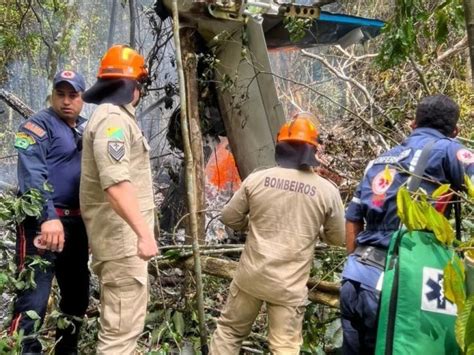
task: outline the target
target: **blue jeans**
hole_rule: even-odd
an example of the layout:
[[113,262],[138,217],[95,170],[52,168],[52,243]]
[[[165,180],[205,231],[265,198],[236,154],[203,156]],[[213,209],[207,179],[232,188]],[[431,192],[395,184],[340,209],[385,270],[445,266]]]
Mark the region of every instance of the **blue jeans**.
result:
[[[61,296],[59,307],[64,315],[82,318],[86,311],[89,300],[88,240],[81,217],[61,217],[65,233],[65,244],[62,253],[55,253],[50,251],[38,250],[32,242],[39,228],[37,220],[29,218],[17,227],[16,257],[18,273],[27,267],[33,268],[36,287],[18,292],[15,302],[12,323],[10,327],[10,333],[22,330],[26,337],[22,343],[22,353],[40,354],[42,350],[41,344],[37,339],[36,333],[44,320],[53,277],[56,276]],[[75,354],[77,350],[78,335],[82,321],[71,319],[72,325],[64,329],[56,329],[56,341],[55,354]],[[29,266],[29,257],[39,255],[42,259],[51,262],[47,267]],[[34,311],[41,317],[39,322],[31,318],[25,313],[30,310]]]
[[343,333],[343,354],[347,355],[364,354],[362,355],[374,354],[376,341],[378,313],[379,306],[380,294],[377,290],[364,286],[358,282],[350,280],[344,280],[340,292],[340,299],[341,317]]

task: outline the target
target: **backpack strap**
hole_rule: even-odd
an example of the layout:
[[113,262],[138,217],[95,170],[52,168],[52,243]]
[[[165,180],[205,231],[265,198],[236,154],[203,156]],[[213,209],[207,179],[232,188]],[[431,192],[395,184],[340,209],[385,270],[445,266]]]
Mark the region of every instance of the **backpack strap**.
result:
[[414,192],[418,189],[420,185],[425,171],[427,166],[429,157],[432,149],[437,140],[431,139],[422,149],[421,153],[419,157],[413,172],[413,175],[408,179],[408,183],[407,187],[410,192]]

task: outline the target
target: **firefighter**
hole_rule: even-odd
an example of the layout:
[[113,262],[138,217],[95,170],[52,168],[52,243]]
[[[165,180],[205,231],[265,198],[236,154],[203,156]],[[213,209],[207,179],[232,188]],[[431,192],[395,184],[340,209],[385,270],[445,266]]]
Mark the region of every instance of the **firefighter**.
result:
[[[400,221],[397,215],[396,196],[399,187],[407,181],[409,174],[398,172],[403,170],[413,172],[423,147],[431,140],[435,140],[424,175],[430,176],[431,181],[423,180],[420,187],[429,193],[441,184],[451,184],[452,189],[459,190],[463,189],[465,174],[474,179],[474,154],[454,139],[458,132],[457,124],[460,112],[457,104],[444,94],[425,97],[419,104],[416,111],[416,117],[412,124],[413,131],[404,142],[370,162],[346,212],[346,243],[349,256],[343,271],[343,283],[341,289],[341,308],[343,335],[343,354],[369,354],[374,353],[380,295],[385,259],[391,236],[400,226]],[[447,201],[443,197],[435,207],[446,214],[450,212]],[[400,169],[386,169],[387,164],[399,166]]]
[[323,228],[325,241],[335,245],[342,245],[344,241],[343,205],[338,190],[334,185],[315,173],[312,168],[317,165],[316,156],[318,133],[312,122],[315,118],[311,113],[299,113],[282,126],[278,134],[275,157],[278,166],[253,173],[247,177],[222,212],[221,221],[234,230],[248,230],[247,240],[233,280],[230,286],[227,302],[221,314],[211,342],[210,351],[211,355],[224,355],[239,354],[243,340],[247,337],[263,303],[266,303],[268,315],[268,339],[272,354],[298,354],[302,341],[302,324],[308,291],[306,285],[313,262],[314,248],[318,236]]
[[143,92],[142,88],[148,76],[144,58],[132,48],[122,45],[114,45],[106,52],[101,61],[97,81],[84,95],[84,101],[98,104],[86,127],[84,134],[80,200],[92,254],[92,268],[99,278],[101,290],[100,294],[101,310],[97,354],[126,355],[134,353],[138,338],[143,330],[148,297],[148,284],[147,261],[159,252],[154,235],[154,204],[148,143],[136,121],[135,111]]
[[[85,81],[81,74],[64,69],[55,75],[50,107],[39,112],[21,124],[15,139],[15,147],[18,153],[18,172],[19,194],[21,195],[34,188],[41,192],[44,204],[41,216],[37,218],[28,217],[17,227],[16,258],[19,274],[29,269],[34,271],[34,281],[37,286],[29,285],[19,292],[15,301],[10,333],[22,330],[25,337],[22,343],[22,352],[29,354],[41,354],[42,347],[36,336],[36,317],[27,311],[34,311],[40,318],[41,324],[45,315],[53,277],[56,276],[60,292],[60,310],[71,322],[67,328],[56,330],[55,354],[76,354],[78,338],[82,318],[88,306],[89,292],[88,246],[86,233],[79,208],[79,190],[81,155],[81,138],[86,120],[80,115],[83,105],[81,94],[85,89]],[[49,263],[45,266],[40,266],[37,262],[31,263],[34,255]]]

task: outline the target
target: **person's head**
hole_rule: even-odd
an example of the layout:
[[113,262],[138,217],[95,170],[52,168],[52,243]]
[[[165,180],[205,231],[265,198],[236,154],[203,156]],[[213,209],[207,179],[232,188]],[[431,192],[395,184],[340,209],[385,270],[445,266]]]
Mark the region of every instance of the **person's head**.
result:
[[422,99],[417,108],[416,113],[416,117],[412,126],[414,128],[419,128],[423,127],[432,128],[437,130],[446,136],[451,137],[455,137],[458,132],[457,123],[459,118],[460,112],[459,106],[450,98],[446,95],[438,94],[439,95],[428,96]]
[[292,116],[291,120],[282,125],[279,132],[277,136],[277,143],[285,141],[294,144],[300,143],[304,143],[312,145],[317,148],[318,142],[318,132],[312,121],[316,121],[316,117],[312,114],[308,112],[298,112]]
[[136,106],[140,98],[143,94],[142,89],[144,85],[149,79],[144,57],[133,49],[125,45],[114,45],[106,52],[102,58],[98,72],[96,84],[84,94],[84,101],[98,104],[103,103],[110,103],[118,105],[132,104]]
[[83,107],[83,100],[81,96],[85,89],[85,81],[82,75],[76,72],[68,70],[63,70],[56,74],[53,80],[53,89],[51,99],[51,106],[52,108],[60,118],[69,122],[74,122],[79,115]]
[[275,157],[278,164],[284,167],[300,169],[305,169],[309,167],[318,165],[315,156],[318,144],[318,132],[313,122],[316,121],[316,117],[312,114],[308,112],[299,112],[292,116],[291,120],[282,125],[277,136],[277,143],[275,153]]

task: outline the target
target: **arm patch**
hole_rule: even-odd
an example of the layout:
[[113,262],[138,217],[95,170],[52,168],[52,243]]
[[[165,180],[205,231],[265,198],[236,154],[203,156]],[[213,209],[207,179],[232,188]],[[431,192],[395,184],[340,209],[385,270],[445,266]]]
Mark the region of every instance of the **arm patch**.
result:
[[466,165],[474,163],[474,153],[473,153],[467,149],[463,148],[463,149],[458,150],[456,154],[458,160],[464,164],[466,164]]
[[27,134],[22,132],[18,132],[15,137],[15,140],[14,147],[17,148],[25,150],[31,145],[36,143],[36,140],[31,136]]
[[33,122],[29,121],[25,123],[25,124],[23,127],[24,129],[29,131],[37,136],[37,137],[42,138],[46,135],[46,131],[38,125]]

